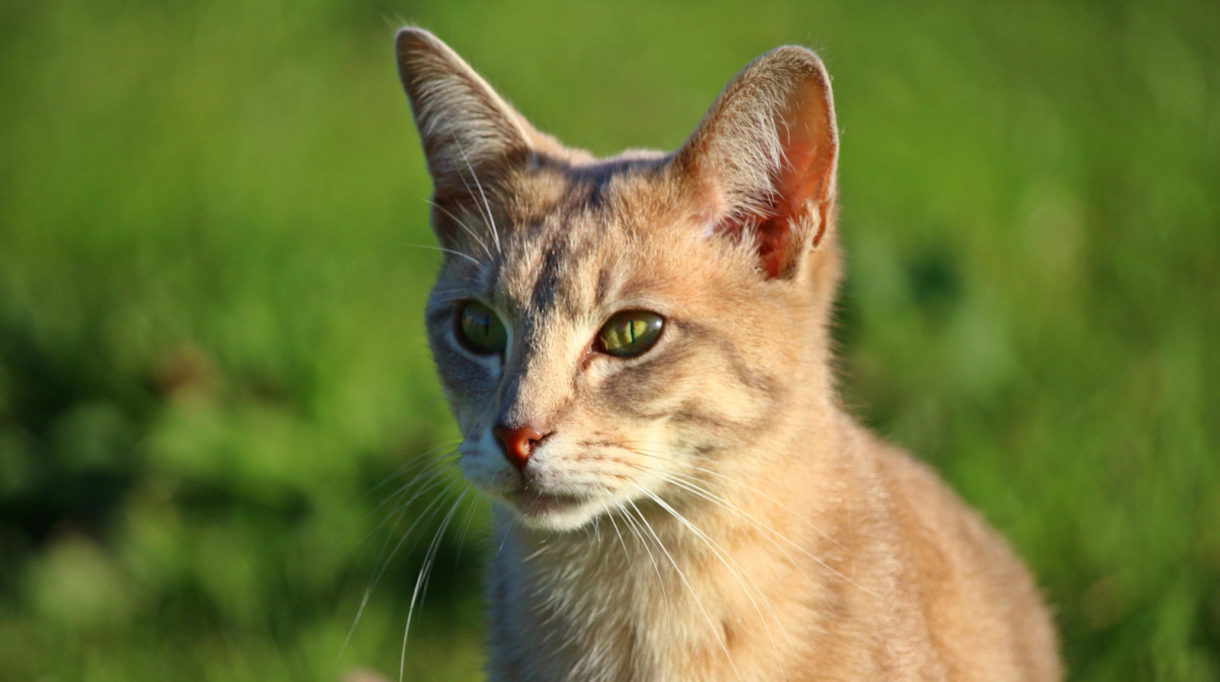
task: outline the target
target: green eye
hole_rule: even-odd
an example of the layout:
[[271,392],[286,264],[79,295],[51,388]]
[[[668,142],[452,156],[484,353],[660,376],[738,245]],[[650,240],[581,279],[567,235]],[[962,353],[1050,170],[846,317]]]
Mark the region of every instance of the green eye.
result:
[[629,310],[613,314],[598,333],[598,350],[613,356],[625,358],[639,355],[650,349],[658,339],[664,323],[663,317],[655,313],[639,310]]
[[459,339],[471,351],[481,354],[490,354],[503,353],[506,346],[506,331],[501,321],[491,309],[477,301],[468,301],[463,306],[459,314],[457,329]]

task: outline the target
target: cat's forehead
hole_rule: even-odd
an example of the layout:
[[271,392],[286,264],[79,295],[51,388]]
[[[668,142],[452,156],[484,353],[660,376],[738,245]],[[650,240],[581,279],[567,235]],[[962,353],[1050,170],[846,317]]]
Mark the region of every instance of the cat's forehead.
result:
[[556,172],[547,170],[522,177],[505,207],[507,233],[502,252],[490,274],[488,284],[510,304],[535,313],[558,308],[574,316],[605,301],[631,280],[647,275],[649,243],[658,239],[657,231],[674,219],[672,208],[658,199],[659,185],[649,177],[650,166],[629,161],[614,161]]
[[[535,314],[558,307],[573,315],[596,304],[607,295],[610,282],[627,274],[624,270],[632,268],[631,244],[639,239],[639,231],[621,217],[600,206],[571,207],[566,205],[529,223],[518,223],[508,236],[502,253],[488,283],[497,296],[513,306]],[[610,272],[617,265],[619,273]]]

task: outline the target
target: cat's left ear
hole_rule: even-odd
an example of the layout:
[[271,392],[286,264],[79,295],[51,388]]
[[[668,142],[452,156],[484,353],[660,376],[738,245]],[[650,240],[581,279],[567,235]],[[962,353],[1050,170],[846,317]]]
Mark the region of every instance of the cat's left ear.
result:
[[437,202],[443,205],[453,200],[479,199],[472,194],[483,191],[478,186],[494,180],[500,171],[516,160],[529,157],[537,143],[545,143],[550,139],[538,132],[453,50],[429,32],[415,27],[400,29],[396,36],[397,61],[401,81],[409,98],[430,173],[433,177]]
[[699,205],[697,219],[711,235],[754,240],[762,273],[769,278],[792,277],[806,253],[822,244],[833,217],[838,140],[829,78],[820,59],[806,47],[784,46],[765,53],[746,67],[728,84],[689,139],[673,158],[672,167]]

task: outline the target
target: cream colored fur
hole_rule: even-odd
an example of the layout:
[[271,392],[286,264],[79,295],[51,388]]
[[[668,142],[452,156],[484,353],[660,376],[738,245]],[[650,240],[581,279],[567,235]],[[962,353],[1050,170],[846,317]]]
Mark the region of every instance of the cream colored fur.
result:
[[[673,154],[635,152],[602,161],[537,132],[452,51],[426,31],[408,28],[398,33],[398,62],[436,185],[433,224],[446,256],[427,309],[430,345],[464,439],[459,464],[474,486],[496,499],[494,557],[488,578],[491,680],[1056,680],[1060,675],[1053,626],[1029,575],[1004,542],[924,466],[865,432],[838,406],[827,329],[841,266],[834,223],[838,140],[829,81],[817,56],[802,47],[781,47],[759,57],[729,84],[685,145]],[[666,325],[656,346],[637,358],[621,359],[598,353],[590,344],[609,315],[631,308],[664,315]],[[478,356],[456,340],[455,312],[469,299],[492,307],[509,331],[503,356]],[[498,424],[531,425],[547,435],[520,471],[504,457],[490,430]]]

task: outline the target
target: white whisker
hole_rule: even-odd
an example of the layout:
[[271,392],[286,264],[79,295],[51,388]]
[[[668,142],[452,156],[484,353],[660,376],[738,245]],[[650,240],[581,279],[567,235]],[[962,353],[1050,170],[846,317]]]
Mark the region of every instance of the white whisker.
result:
[[422,603],[422,595],[425,591],[441,540],[458,507],[469,491],[469,487],[460,494],[442,521],[425,555],[413,592],[409,607],[408,616],[404,631],[400,661],[399,682],[403,682],[405,671],[406,648],[413,615],[418,600]]
[[[390,540],[388,536],[379,555],[379,566],[364,593],[357,611],[339,654],[341,656],[346,648],[360,621],[371,596],[396,554],[411,536],[420,523],[434,516],[445,495],[438,495],[416,518],[390,552],[381,559]],[[409,509],[410,504],[421,495],[428,491],[432,490],[446,480],[438,476],[435,480],[420,490],[410,499],[399,507],[399,521]],[[447,493],[455,485],[452,481],[442,492]]]
[[492,254],[483,239],[478,235],[463,221],[451,212],[432,199],[427,202],[436,209],[444,213],[474,239],[488,257],[488,261],[492,259]]
[[455,558],[455,568],[457,567],[457,563],[461,556],[462,550],[465,545],[466,538],[472,521],[479,506],[477,503],[478,496],[471,496],[471,501],[467,506],[466,517],[461,531],[457,539],[456,546],[457,550]]
[[[652,552],[642,530],[637,526],[638,522],[634,520],[628,512],[624,505],[620,503],[616,506],[622,514],[622,518],[647,554],[653,567],[667,607],[667,610],[671,610],[666,583],[660,572],[660,566]],[[630,556],[628,556],[628,563],[630,563]]]
[[526,563],[530,561],[550,549],[550,545],[543,544],[540,548],[530,554],[522,559],[521,560],[522,563]]
[[[780,547],[776,540],[781,541],[832,574],[872,597],[880,599],[879,595],[855,581],[789,538],[724,498],[698,485],[699,480],[674,472],[668,472],[658,469],[637,464],[636,467],[658,475],[668,482],[723,508],[763,533],[763,537],[782,553],[793,566],[804,572],[789,552]],[[748,485],[726,476],[700,467],[694,467],[707,473],[717,475],[750,490]],[[806,525],[832,542],[839,543],[812,524]],[[660,460],[665,458],[632,449],[631,451],[646,457],[653,456]],[[780,505],[781,509],[791,514],[790,510]],[[780,504],[773,498],[766,496],[770,500]]]
[[[443,460],[436,460],[429,462],[425,462],[426,466],[411,479],[407,482],[388,494],[382,501],[364,513],[361,520],[364,522],[381,509],[407,493],[411,488],[424,482],[430,481],[446,473],[445,465],[449,464]],[[366,541],[386,523],[393,516],[392,512],[383,517],[381,521],[376,524],[361,537],[347,552],[349,554]],[[408,504],[416,498],[412,498],[405,503]]]
[[[496,247],[497,253],[502,253],[502,248],[500,239],[491,207],[483,188],[470,162],[467,154],[460,141],[455,136],[454,140],[472,179],[475,183],[486,211],[486,216],[489,224],[492,230],[493,240]],[[471,190],[463,177],[463,184],[465,184],[468,192]]]
[[615,514],[612,512],[608,511],[605,516],[609,521],[615,533],[624,552],[625,566],[630,567],[631,561],[631,557],[626,545],[623,537],[614,518]]
[[[736,569],[731,565],[720,545],[656,494],[638,486],[633,486],[638,491],[677,520],[707,546],[719,560],[737,583],[753,607],[764,627],[772,649],[778,658],[778,650],[772,632],[771,627],[754,595],[755,591],[766,605],[773,619],[778,622],[778,616],[755,582],[746,575],[743,580],[744,568],[735,560]],[[753,588],[753,592],[746,584],[747,580]]]
[[[776,504],[777,508],[789,514],[800,523],[809,527],[824,538],[837,545],[843,547],[836,539],[824,530],[813,524],[811,520],[797,515],[781,502],[765,491],[744,481],[696,464],[685,462],[683,466],[697,472],[717,478],[733,485],[741,487],[767,500]],[[629,451],[643,456],[665,461],[670,459],[667,453],[659,451],[651,451],[639,448],[637,443],[623,441],[620,445]]]
[[483,263],[474,257],[456,250],[434,245],[414,244],[406,244],[407,247],[434,250],[444,253],[460,257],[469,261],[477,266],[481,272],[485,267]]
[[741,675],[735,664],[724,640],[718,633],[715,621],[707,611],[698,595],[675,560],[634,502],[627,502],[634,509],[641,523],[655,541],[658,547],[674,569],[677,575],[692,597],[696,606],[708,622],[711,634],[718,643],[725,656],[727,662],[739,679]]

